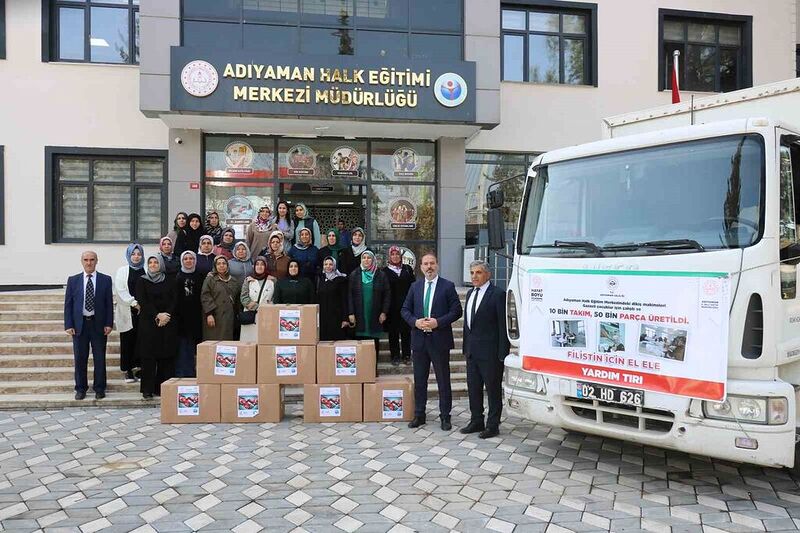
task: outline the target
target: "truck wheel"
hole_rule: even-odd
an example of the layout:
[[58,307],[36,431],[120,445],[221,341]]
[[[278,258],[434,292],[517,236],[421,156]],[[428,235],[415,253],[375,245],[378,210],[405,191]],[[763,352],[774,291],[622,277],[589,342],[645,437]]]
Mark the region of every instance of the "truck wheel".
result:
[[800,479],[800,442],[795,443],[795,453],[794,466],[789,470],[792,475],[798,479]]

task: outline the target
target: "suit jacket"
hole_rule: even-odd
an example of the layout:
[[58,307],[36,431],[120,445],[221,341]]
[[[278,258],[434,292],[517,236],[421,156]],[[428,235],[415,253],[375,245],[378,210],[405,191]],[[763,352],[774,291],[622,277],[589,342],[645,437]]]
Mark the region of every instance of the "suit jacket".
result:
[[462,316],[462,308],[453,282],[439,276],[431,303],[431,317],[436,319],[439,325],[429,335],[415,327],[415,320],[424,317],[424,302],[425,278],[416,281],[412,284],[401,309],[401,316],[412,329],[411,334],[411,350],[423,350],[426,335],[431,336],[437,350],[444,351],[454,348],[454,342],[451,324]]
[[[503,361],[510,349],[510,344],[507,335],[505,304],[506,298],[505,292],[490,283],[476,311],[474,320],[468,328],[466,318],[464,322],[463,353],[467,356],[486,360],[497,359]],[[471,313],[471,297],[476,289],[474,288],[468,292],[466,301],[467,309],[465,310],[467,314]]]
[[[81,334],[84,322],[83,317],[84,293],[84,272],[68,278],[65,296],[64,311],[64,329],[74,328],[77,336]],[[96,276],[95,297],[95,318],[94,325],[97,330],[102,332],[103,328],[113,326],[113,304],[112,281],[110,276],[97,272]]]

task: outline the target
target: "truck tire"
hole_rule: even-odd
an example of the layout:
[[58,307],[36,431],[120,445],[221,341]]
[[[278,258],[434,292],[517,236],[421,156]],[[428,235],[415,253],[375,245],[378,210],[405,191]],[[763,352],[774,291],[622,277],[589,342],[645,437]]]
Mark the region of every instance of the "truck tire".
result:
[[795,447],[795,452],[794,465],[789,471],[795,478],[800,479],[800,442],[796,442]]

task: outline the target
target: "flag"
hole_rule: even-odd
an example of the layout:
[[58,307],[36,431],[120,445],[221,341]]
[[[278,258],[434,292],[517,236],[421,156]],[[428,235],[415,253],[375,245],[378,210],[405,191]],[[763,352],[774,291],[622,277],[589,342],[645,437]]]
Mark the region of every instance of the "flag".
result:
[[677,49],[673,53],[673,64],[671,86],[672,84],[672,104],[680,103],[680,93],[678,79],[679,79],[678,60],[680,53]]

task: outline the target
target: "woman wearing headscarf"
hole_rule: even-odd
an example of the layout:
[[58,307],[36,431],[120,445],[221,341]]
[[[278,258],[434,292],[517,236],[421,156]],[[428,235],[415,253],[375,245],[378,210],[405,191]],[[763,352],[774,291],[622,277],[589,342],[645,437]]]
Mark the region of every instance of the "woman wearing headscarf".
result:
[[270,235],[277,228],[275,221],[272,217],[270,207],[265,205],[260,208],[256,217],[248,226],[246,232],[246,241],[249,248],[254,255],[260,251],[268,247],[268,243]]
[[168,236],[162,238],[160,242],[159,249],[160,254],[164,268],[164,272],[167,277],[174,281],[176,275],[180,268],[180,263],[179,256],[175,255],[174,250],[174,242]]
[[383,324],[386,320],[390,308],[391,298],[390,288],[383,272],[377,269],[375,255],[370,251],[366,251],[361,254],[361,267],[353,271],[349,278],[349,298],[348,303],[350,324],[356,328],[355,334],[357,338],[374,339],[376,354],[376,376],[377,374],[377,358],[379,351],[379,340],[382,335]]
[[313,283],[316,281],[316,277],[318,270],[318,248],[312,244],[311,239],[312,239],[311,232],[308,228],[302,228],[299,233],[299,241],[293,245],[289,252],[289,256],[299,262],[300,266],[300,274]]
[[200,215],[196,213],[188,214],[188,221],[186,226],[183,231],[178,233],[174,248],[174,253],[180,257],[186,251],[190,251],[195,252],[199,247],[199,241],[204,232]]
[[138,328],[137,349],[142,366],[141,377],[141,391],[144,398],[152,398],[154,394],[160,395],[160,384],[174,376],[174,367],[177,350],[177,332],[174,318],[176,305],[175,280],[165,275],[162,254],[150,254],[147,259],[144,275],[137,281],[136,293],[141,309]]
[[233,228],[225,228],[221,233],[221,241],[214,247],[213,252],[215,256],[223,256],[229,260],[233,258],[233,248],[235,244],[235,232]]
[[178,212],[175,217],[174,222],[173,229],[167,233],[167,237],[169,237],[173,244],[174,248],[177,242],[178,236],[184,233],[187,227],[188,220],[188,216],[186,212]]
[[262,250],[259,255],[265,257],[268,267],[269,275],[277,279],[282,279],[288,276],[288,265],[290,258],[284,252],[283,235],[281,231],[275,229],[270,236],[268,249]]
[[295,225],[291,215],[288,203],[280,200],[276,206],[276,228],[282,233],[283,237],[284,253],[288,253],[294,239]]
[[200,298],[203,282],[206,274],[196,271],[197,259],[195,253],[191,251],[186,251],[181,254],[181,269],[176,278],[176,321],[178,344],[178,354],[175,366],[175,377],[191,378],[196,376],[196,345],[202,341],[202,316]]
[[304,204],[298,203],[295,207],[295,228],[294,243],[297,244],[300,240],[300,231],[305,228],[309,229],[311,233],[311,244],[317,247],[321,242],[321,234],[319,224],[314,218],[310,216],[310,213]]
[[204,233],[211,236],[215,245],[218,245],[221,241],[223,228],[220,223],[220,219],[218,214],[216,211],[212,211],[206,214],[206,220],[204,228]]
[[343,247],[340,243],[340,235],[338,229],[332,228],[325,233],[323,240],[325,246],[319,249],[318,256],[318,263],[322,268],[325,257],[332,257],[337,264],[340,260],[339,256]]
[[253,270],[253,264],[251,261],[251,252],[248,246],[244,241],[237,242],[233,249],[233,257],[229,262],[229,268],[231,275],[237,278],[240,282],[240,284],[243,283],[246,278],[252,274]]
[[314,303],[314,287],[311,281],[300,275],[300,265],[298,261],[291,259],[288,265],[288,276],[277,281],[273,297],[273,303],[278,304],[309,304]]
[[208,274],[204,281],[201,293],[201,304],[204,317],[203,330],[203,340],[235,340],[234,333],[238,323],[239,293],[240,284],[239,280],[231,275],[229,270],[228,261],[224,256],[216,256],[214,263],[214,270]]
[[197,255],[196,272],[204,276],[213,270],[213,265],[215,256],[213,252],[214,245],[213,238],[209,235],[204,235],[200,237]]
[[389,248],[387,266],[383,269],[390,287],[391,297],[390,309],[385,326],[388,333],[392,364],[397,366],[401,359],[405,364],[409,364],[411,360],[410,333],[410,328],[401,315],[401,309],[412,284],[415,280],[413,270],[409,265],[403,264],[401,251],[399,247],[394,245]]
[[320,340],[332,341],[345,339],[348,325],[348,296],[347,292],[348,278],[336,268],[336,260],[329,255],[322,260],[322,273],[317,277],[316,298],[319,308]]
[[144,275],[144,249],[139,243],[131,243],[126,249],[126,258],[127,264],[117,270],[114,280],[114,323],[120,335],[120,369],[124,374],[125,382],[130,383],[136,382],[133,370],[140,367],[136,345],[138,329],[140,306],[136,298],[136,287],[138,279]]
[[352,230],[351,237],[351,245],[340,252],[340,258],[339,265],[342,272],[349,276],[354,271],[360,268],[361,261],[361,257],[364,252],[369,250],[365,242],[365,233],[362,227],[357,227]]
[[[243,310],[248,311],[258,311],[259,306],[272,303],[274,291],[274,282],[269,277],[267,262],[263,256],[257,256],[253,268],[253,273],[244,280],[240,294],[240,300]],[[257,323],[252,324],[242,324],[241,328],[240,341],[257,342]]]

